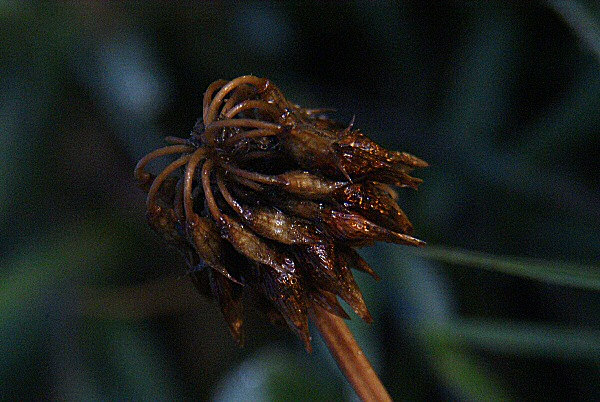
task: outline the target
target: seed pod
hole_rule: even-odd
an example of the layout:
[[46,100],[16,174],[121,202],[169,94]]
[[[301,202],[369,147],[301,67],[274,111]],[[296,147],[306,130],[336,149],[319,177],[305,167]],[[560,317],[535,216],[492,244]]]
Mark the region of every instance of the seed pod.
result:
[[326,208],[322,214],[322,219],[326,227],[327,232],[338,241],[347,242],[355,247],[365,246],[372,244],[376,241],[383,241],[393,243],[417,246],[424,246],[425,243],[413,237],[403,234],[394,232],[381,227],[359,215],[355,213],[341,211],[329,208]]
[[401,153],[388,151],[371,140],[358,130],[344,132],[343,136],[334,145],[338,154],[342,160],[342,164],[346,172],[353,178],[363,177],[373,171],[392,167],[401,164],[407,167],[427,167],[427,163],[407,153]]
[[296,125],[292,129],[285,132],[281,137],[281,142],[283,147],[296,162],[304,169],[317,169],[335,174],[342,174],[348,179],[350,178],[346,173],[340,157],[336,151],[334,144],[338,137],[328,130],[321,130],[313,125]]
[[257,208],[244,208],[242,217],[256,233],[280,243],[289,245],[296,244],[309,244],[321,241],[320,234],[315,226],[298,218],[291,217],[274,208],[261,207]]
[[239,281],[230,275],[226,266],[227,262],[223,257],[230,253],[231,247],[220,237],[216,226],[210,219],[197,216],[189,218],[186,227],[186,234],[189,240],[202,260],[212,268],[220,273],[232,281],[239,283]]
[[289,245],[294,244],[309,244],[321,241],[320,234],[315,226],[309,222],[292,216],[289,216],[277,209],[272,207],[251,207],[243,205],[233,198],[226,185],[222,176],[223,175],[219,175],[217,180],[219,189],[226,201],[233,210],[238,213],[253,231],[262,236],[280,243]]
[[295,270],[294,261],[280,252],[270,246],[251,231],[235,220],[224,214],[220,226],[222,236],[230,242],[237,251],[253,261],[269,266],[281,274],[286,273],[293,273]]
[[277,176],[278,179],[281,180],[284,190],[290,193],[309,199],[321,199],[329,197],[336,190],[346,185],[346,182],[335,181],[330,181],[305,171],[291,171]]
[[334,192],[335,199],[343,206],[351,210],[359,213],[368,219],[393,231],[410,234],[414,229],[407,217],[390,195],[375,184],[371,182],[365,182],[351,184]]
[[289,213],[294,214],[303,218],[311,220],[319,220],[321,216],[323,206],[315,201],[293,199],[289,198],[285,199],[286,198],[280,199],[273,201],[279,206]]

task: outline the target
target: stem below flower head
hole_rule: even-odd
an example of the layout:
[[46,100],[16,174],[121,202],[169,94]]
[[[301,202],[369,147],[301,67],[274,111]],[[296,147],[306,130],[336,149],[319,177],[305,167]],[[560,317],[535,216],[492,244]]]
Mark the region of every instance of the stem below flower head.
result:
[[390,401],[392,400],[370,363],[357,343],[348,327],[343,319],[326,311],[325,309],[313,303],[311,310],[311,318],[318,328],[329,350],[336,361],[338,366],[357,394],[364,401]]

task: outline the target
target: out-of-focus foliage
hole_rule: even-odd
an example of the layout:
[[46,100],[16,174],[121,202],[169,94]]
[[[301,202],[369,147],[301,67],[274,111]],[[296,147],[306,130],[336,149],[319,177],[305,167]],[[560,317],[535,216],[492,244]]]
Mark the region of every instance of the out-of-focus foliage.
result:
[[600,245],[600,9],[595,2],[551,0],[545,3],[517,5],[500,2],[450,2],[440,6],[417,3],[198,3],[47,3],[0,1],[0,399],[91,399],[342,400],[354,397],[314,331],[316,351],[307,356],[299,342],[284,330],[271,327],[259,314],[249,311],[247,347],[237,349],[214,303],[198,296],[185,275],[184,262],[154,236],[144,222],[144,197],[134,186],[132,170],[137,158],[159,145],[165,135],[186,136],[200,113],[202,92],[213,80],[250,73],[271,78],[292,100],[306,107],[333,107],[344,122],[356,115],[355,124],[387,148],[406,150],[430,162],[420,192],[402,191],[401,203],[413,219],[417,235],[435,246],[421,253],[388,244],[365,249],[363,254],[382,276],[381,283],[356,274],[376,322],[371,327],[353,317],[351,327],[395,399],[563,399],[600,397],[600,295],[598,288]]

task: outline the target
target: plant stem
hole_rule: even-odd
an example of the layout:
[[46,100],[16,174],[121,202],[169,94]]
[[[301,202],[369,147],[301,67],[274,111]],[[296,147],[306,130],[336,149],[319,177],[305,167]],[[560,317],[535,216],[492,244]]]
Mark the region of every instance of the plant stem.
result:
[[311,310],[312,319],[318,328],[328,348],[335,359],[339,368],[352,386],[359,397],[364,401],[391,401],[390,397],[370,363],[366,357],[343,319],[328,312],[314,303]]

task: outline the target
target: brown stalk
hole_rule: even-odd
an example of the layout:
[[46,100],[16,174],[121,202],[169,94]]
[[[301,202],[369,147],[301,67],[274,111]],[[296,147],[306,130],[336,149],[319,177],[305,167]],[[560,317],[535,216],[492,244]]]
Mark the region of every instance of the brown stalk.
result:
[[392,401],[390,396],[362,350],[356,341],[343,319],[335,315],[330,313],[313,302],[310,310],[311,318],[319,330],[320,333],[340,369],[359,397],[364,401]]

